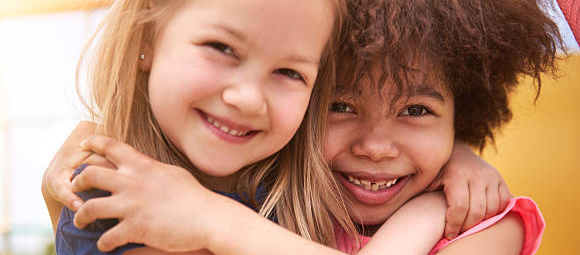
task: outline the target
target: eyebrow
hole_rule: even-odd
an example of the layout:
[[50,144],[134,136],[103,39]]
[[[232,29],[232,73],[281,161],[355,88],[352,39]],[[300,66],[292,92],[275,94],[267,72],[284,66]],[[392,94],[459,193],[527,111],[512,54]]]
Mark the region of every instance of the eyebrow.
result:
[[[350,92],[352,95],[353,93],[351,92],[354,92],[353,87],[354,86],[350,86],[341,84],[337,84],[335,88],[335,96],[342,96]],[[359,91],[357,87],[356,90],[360,95],[360,89]]]
[[287,59],[291,61],[291,62],[295,62],[309,64],[313,65],[317,67],[319,66],[319,61],[314,59],[308,58],[304,56],[296,54],[291,54]]
[[423,84],[415,87],[411,89],[408,95],[408,97],[421,96],[425,96],[433,98],[445,103],[445,99],[442,95],[437,89],[432,86],[428,85],[423,85]]
[[[221,30],[241,41],[246,41],[249,37],[241,31],[234,28],[226,24],[222,23],[214,23],[210,26],[216,29]],[[318,68],[320,60],[308,58],[304,56],[297,54],[292,54],[287,57],[289,61],[308,64],[314,65]]]
[[221,30],[232,36],[241,41],[246,41],[248,36],[241,31],[234,28],[223,23],[214,23],[210,26],[216,29]]

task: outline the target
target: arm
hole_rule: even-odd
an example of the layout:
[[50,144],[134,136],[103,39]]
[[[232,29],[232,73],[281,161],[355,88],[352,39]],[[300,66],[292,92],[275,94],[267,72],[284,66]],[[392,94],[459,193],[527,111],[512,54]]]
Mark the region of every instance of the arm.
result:
[[358,254],[396,254],[400,255],[407,254],[427,254],[432,248],[442,237],[443,231],[446,206],[445,199],[441,193],[437,192],[430,192],[418,196],[409,201],[393,214],[376,233],[371,240]]
[[523,224],[520,217],[514,213],[509,213],[508,215],[497,223],[490,227],[473,235],[460,239],[444,248],[436,254],[443,255],[463,254],[484,255],[520,255],[523,247],[524,233]]
[[80,165],[80,162],[87,157],[88,153],[81,150],[79,145],[81,141],[94,132],[96,127],[94,123],[84,121],[79,123],[61,147],[55,156],[52,160],[44,174],[41,187],[42,193],[50,215],[54,231],[56,231],[56,227],[63,204],[68,207],[76,210],[83,201],[71,191],[71,185],[70,178],[74,169]]
[[[96,154],[100,154],[111,160],[117,169],[95,166],[89,166],[73,180],[73,192],[95,188],[110,191],[112,196],[89,199],[80,207],[74,218],[74,225],[81,229],[96,219],[116,218],[120,219],[119,223],[105,232],[97,242],[97,247],[102,251],[109,251],[116,247],[129,243],[143,243],[151,247],[173,252],[182,252],[207,248],[216,254],[245,254],[237,248],[251,240],[260,245],[248,245],[247,254],[260,254],[265,252],[255,249],[259,247],[279,254],[276,243],[270,241],[272,236],[281,237],[280,241],[289,247],[301,247],[316,254],[340,254],[339,252],[305,239],[269,221],[248,208],[231,199],[208,190],[199,184],[191,174],[182,168],[161,163],[143,155],[126,144],[104,137],[92,137],[83,145]],[[227,248],[234,250],[222,250]]]
[[[205,248],[217,254],[344,254],[303,238],[267,220],[253,211],[233,200],[216,194],[204,188],[186,170],[155,161],[137,152],[127,145],[104,137],[93,137],[84,144],[86,148],[109,159],[117,166],[116,170],[93,166],[87,167],[73,182],[73,191],[79,191],[94,188],[112,191],[113,196],[89,200],[79,209],[74,221],[77,227],[82,228],[88,223],[101,218],[120,218],[120,222],[102,235],[97,244],[100,250],[107,251],[129,242],[144,243],[149,246],[169,251],[185,251]],[[428,194],[411,201],[393,216],[377,234],[379,239],[362,252],[376,254],[400,250],[406,254],[425,254],[441,236],[444,216],[445,202],[441,196]],[[411,241],[401,242],[401,230],[408,234],[405,238],[416,238]],[[423,238],[423,233],[429,237]]]
[[467,230],[483,220],[495,215],[503,210],[512,196],[507,186],[498,171],[491,166],[472,151],[468,145],[460,141],[456,141],[454,147],[451,158],[443,168],[438,177],[430,186],[427,190],[435,190],[443,188],[448,206],[446,216],[445,237],[452,239],[460,232]]
[[[446,203],[441,193],[427,193],[412,199],[403,206],[384,223],[366,246],[356,254],[362,255],[367,254],[375,255],[386,254],[395,254],[399,255],[412,254],[427,254],[441,237],[443,232]],[[231,218],[231,222],[219,225],[225,229],[217,229],[215,233],[220,233],[210,239],[208,248],[216,254],[304,254],[343,254],[300,237],[270,222],[268,225],[264,224],[265,220],[256,214],[249,215],[238,215],[235,208],[226,211]],[[237,226],[232,230],[231,225]]]

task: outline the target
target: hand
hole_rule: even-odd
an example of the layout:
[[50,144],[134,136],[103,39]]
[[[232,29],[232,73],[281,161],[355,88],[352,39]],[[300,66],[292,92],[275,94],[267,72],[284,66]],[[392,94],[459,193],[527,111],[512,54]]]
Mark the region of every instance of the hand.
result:
[[42,182],[42,193],[49,210],[53,227],[55,228],[63,205],[75,211],[82,204],[82,200],[72,192],[72,186],[70,180],[72,174],[75,168],[82,164],[83,160],[95,161],[90,158],[88,153],[81,150],[79,145],[81,141],[94,131],[96,126],[94,123],[86,122],[80,122],[61,147],[45,171]]
[[474,226],[483,220],[493,216],[502,211],[506,206],[512,196],[501,175],[491,166],[474,153],[469,146],[462,142],[456,142],[450,159],[434,182],[428,188],[428,190],[436,190],[442,187],[445,194],[448,206],[446,216],[445,237],[452,240],[460,232],[462,232]]
[[101,236],[97,243],[99,250],[106,252],[130,242],[139,243],[162,250],[173,252],[190,251],[206,248],[212,224],[218,220],[212,220],[211,215],[219,215],[220,209],[209,209],[224,198],[206,189],[185,169],[156,161],[137,151],[128,145],[113,139],[101,136],[94,136],[82,142],[83,149],[102,156],[111,161],[116,168],[89,165],[74,179],[72,187],[74,192],[95,188],[112,192],[112,196],[89,199],[79,208],[74,219],[75,226],[82,228],[97,219],[117,218],[120,222]]

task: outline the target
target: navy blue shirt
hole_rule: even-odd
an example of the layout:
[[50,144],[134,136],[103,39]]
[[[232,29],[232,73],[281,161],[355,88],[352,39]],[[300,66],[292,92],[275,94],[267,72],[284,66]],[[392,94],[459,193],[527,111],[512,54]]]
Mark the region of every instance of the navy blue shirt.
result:
[[[74,216],[74,212],[68,208],[64,207],[61,212],[56,232],[55,243],[57,254],[62,255],[68,254],[82,255],[109,254],[119,255],[124,253],[129,250],[145,246],[141,244],[128,244],[118,248],[109,253],[103,253],[98,250],[96,244],[100,236],[106,231],[114,226],[118,223],[117,219],[98,220],[88,225],[83,229],[76,228],[73,223]],[[85,201],[92,198],[110,196],[110,192],[99,190],[91,190],[76,194]],[[245,199],[236,193],[229,193],[217,191],[216,192],[235,200],[255,210],[257,210],[247,203]],[[257,201],[264,201],[266,194],[264,187],[259,187],[255,195]],[[87,165],[83,165],[76,170],[73,176],[77,176]],[[271,220],[276,221],[275,216]]]

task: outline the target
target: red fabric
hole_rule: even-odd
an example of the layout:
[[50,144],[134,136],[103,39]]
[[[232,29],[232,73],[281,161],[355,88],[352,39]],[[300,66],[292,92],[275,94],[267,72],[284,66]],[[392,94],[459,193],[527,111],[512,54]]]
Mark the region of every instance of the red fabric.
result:
[[558,4],[564,15],[571,29],[578,44],[580,45],[580,1],[576,0],[557,0]]

